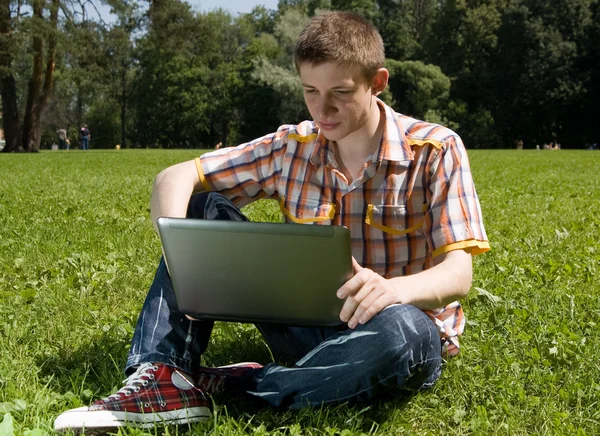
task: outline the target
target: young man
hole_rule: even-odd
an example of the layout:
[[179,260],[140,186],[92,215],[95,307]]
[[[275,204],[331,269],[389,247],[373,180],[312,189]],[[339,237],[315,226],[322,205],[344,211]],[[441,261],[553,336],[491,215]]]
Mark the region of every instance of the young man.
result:
[[489,249],[464,145],[451,130],[397,114],[376,97],[387,87],[383,43],[377,31],[363,19],[350,13],[333,12],[315,17],[299,37],[294,58],[303,85],[306,104],[314,120],[280,127],[277,132],[236,147],[219,150],[163,170],[156,178],[153,189],[151,211],[154,224],[159,216],[217,219],[244,219],[237,208],[260,198],[277,198],[287,221],[315,225],[344,225],[351,230],[355,275],[338,290],[338,297],[346,300],[339,317],[349,325],[345,331],[265,325],[257,325],[276,356],[294,360],[294,366],[242,364],[218,368],[200,368],[200,355],[206,350],[213,323],[193,320],[178,312],[168,272],[162,261],[151,287],[135,331],[126,368],[129,377],[120,391],[89,406],[66,412],[56,419],[55,429],[111,428],[123,425],[151,426],[161,422],[188,423],[209,417],[207,394],[238,389],[271,405],[297,408],[338,402],[367,400],[399,388],[416,390],[433,385],[440,375],[443,356],[458,353],[456,336],[463,331],[464,319],[458,300],[469,291],[472,275],[471,256]]

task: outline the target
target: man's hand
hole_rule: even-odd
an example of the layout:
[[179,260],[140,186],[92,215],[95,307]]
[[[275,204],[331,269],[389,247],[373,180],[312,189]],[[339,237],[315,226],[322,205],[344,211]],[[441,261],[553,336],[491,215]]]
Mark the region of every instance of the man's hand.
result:
[[343,285],[337,292],[337,296],[341,299],[347,298],[340,313],[340,320],[348,323],[348,327],[353,329],[359,324],[365,324],[374,316],[390,305],[397,303],[401,303],[399,294],[390,281],[370,269],[361,267],[356,260],[352,257],[354,276]]

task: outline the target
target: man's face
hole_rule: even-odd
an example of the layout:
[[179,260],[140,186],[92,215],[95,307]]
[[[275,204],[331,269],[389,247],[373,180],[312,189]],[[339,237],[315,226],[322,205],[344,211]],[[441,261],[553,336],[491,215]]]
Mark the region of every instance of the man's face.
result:
[[331,141],[339,141],[364,127],[373,113],[372,108],[374,103],[371,86],[355,69],[329,62],[315,66],[309,63],[301,64],[299,70],[305,100],[308,110],[326,138]]

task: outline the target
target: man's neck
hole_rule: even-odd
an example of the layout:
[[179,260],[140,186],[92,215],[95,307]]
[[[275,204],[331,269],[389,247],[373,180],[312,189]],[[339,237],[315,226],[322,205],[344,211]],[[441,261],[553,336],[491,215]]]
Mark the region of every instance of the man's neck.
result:
[[381,142],[385,122],[385,117],[381,112],[374,97],[373,102],[372,112],[367,123],[359,130],[336,142],[335,146],[338,163],[350,183],[359,173],[367,159],[371,155],[377,150]]

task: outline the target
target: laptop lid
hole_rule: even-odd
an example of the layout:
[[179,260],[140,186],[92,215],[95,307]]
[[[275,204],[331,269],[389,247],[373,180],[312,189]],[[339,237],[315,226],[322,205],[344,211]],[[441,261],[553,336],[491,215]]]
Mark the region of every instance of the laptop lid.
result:
[[170,218],[158,218],[158,226],[166,262],[170,273],[180,311],[199,319],[263,323],[279,323],[298,326],[335,327],[343,325],[339,317],[344,301],[337,298],[336,292],[352,275],[350,233],[346,227],[330,226]]

